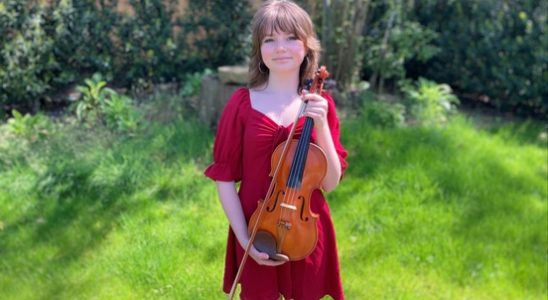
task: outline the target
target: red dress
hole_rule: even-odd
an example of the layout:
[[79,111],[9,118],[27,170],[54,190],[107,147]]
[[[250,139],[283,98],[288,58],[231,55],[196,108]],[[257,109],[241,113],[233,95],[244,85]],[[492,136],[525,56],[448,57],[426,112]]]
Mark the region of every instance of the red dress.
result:
[[[286,140],[291,128],[279,125],[262,113],[252,108],[248,89],[242,88],[234,93],[226,105],[219,123],[213,151],[214,162],[205,171],[205,175],[213,180],[224,181],[241,181],[239,195],[245,217],[249,220],[256,208],[259,200],[265,198],[270,182],[271,155],[278,144]],[[278,299],[280,293],[288,299],[303,300],[316,300],[327,294],[336,299],[344,299],[340,277],[335,234],[328,206],[321,191],[316,189],[312,194],[311,209],[320,215],[318,223],[318,241],[315,250],[304,260],[289,262],[277,267],[263,266],[259,265],[250,257],[247,261],[240,281],[242,288],[241,299]],[[224,283],[223,288],[224,292],[229,292],[244,252],[231,229],[229,229],[225,261]],[[347,153],[339,142],[339,123],[336,113],[334,101],[328,93],[322,94],[328,101],[328,123],[343,172],[347,165],[345,160]],[[300,118],[295,134],[297,138],[300,134],[305,118]],[[311,140],[315,142],[315,135],[313,131]]]

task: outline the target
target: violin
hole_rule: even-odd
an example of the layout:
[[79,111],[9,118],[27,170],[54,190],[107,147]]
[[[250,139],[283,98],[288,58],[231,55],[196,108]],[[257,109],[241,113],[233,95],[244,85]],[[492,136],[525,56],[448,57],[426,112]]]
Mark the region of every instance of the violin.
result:
[[[317,224],[318,215],[310,211],[310,203],[312,192],[319,188],[327,171],[327,161],[326,156],[322,149],[310,141],[314,120],[310,117],[306,117],[300,138],[293,140],[294,126],[288,140],[277,146],[271,157],[271,174],[273,187],[268,192],[265,200],[260,200],[258,207],[252,215],[248,225],[248,232],[252,235],[255,225],[257,232],[253,243],[257,250],[268,254],[271,260],[286,260],[286,256],[291,261],[301,260],[307,256],[314,250],[317,240]],[[316,73],[310,92],[321,92],[324,80],[329,75],[323,66]],[[307,103],[303,102],[300,111],[304,111]]]
[[[295,128],[298,120],[306,108],[307,101],[303,101],[299,112],[287,140],[277,146],[271,157],[271,171],[269,175],[272,179],[265,199],[259,200],[257,208],[252,215],[248,224],[250,239],[228,298],[231,299],[252,245],[261,252],[267,253],[272,260],[295,261],[303,259],[315,249],[317,241],[317,221],[319,216],[311,211],[310,204],[312,193],[315,189],[319,189],[327,171],[327,159],[323,150],[318,146],[310,142],[314,122],[311,117],[306,117],[301,134],[300,139],[294,139]],[[330,75],[323,65],[317,71],[312,82],[308,88],[309,92],[321,94],[325,79]]]

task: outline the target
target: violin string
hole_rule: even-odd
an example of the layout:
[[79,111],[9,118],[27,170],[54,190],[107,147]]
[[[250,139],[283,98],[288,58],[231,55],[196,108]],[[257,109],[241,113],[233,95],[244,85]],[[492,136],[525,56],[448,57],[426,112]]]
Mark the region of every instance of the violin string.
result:
[[[279,199],[284,203],[286,203],[287,199],[291,199],[292,197],[292,191],[293,189],[289,187],[289,179],[293,178],[292,173],[293,172],[294,172],[293,168],[290,168],[290,173],[288,179],[286,183],[285,192],[282,199]],[[281,206],[280,213],[278,217],[278,225],[284,219],[288,220],[287,219],[287,214],[290,213],[289,209],[284,206]],[[307,102],[303,102],[301,106],[299,111],[298,116],[302,115],[306,107]],[[298,123],[298,121],[294,121],[292,131],[294,131],[295,130]],[[290,146],[292,141],[288,140],[287,139],[288,146]]]
[[[298,188],[297,183],[297,179],[298,169],[295,167],[292,171],[292,177],[291,175],[292,180],[291,185],[292,186],[291,190],[291,194],[289,199],[290,201],[290,205],[295,205],[295,197],[297,194]],[[294,156],[295,156],[294,160],[295,164],[295,166],[300,166],[300,160],[301,152],[299,147],[296,147]],[[302,134],[301,132],[301,136],[302,138]]]
[[[289,180],[290,178],[288,193],[287,192],[288,198],[288,204],[290,205],[294,205],[294,201],[293,200],[296,194],[295,177],[296,179],[297,169],[292,167],[291,166],[290,171]],[[299,148],[295,146],[295,149],[293,161],[295,162],[294,166],[298,166],[298,165],[295,160],[295,156],[297,159],[299,155]],[[288,213],[290,216],[291,212],[288,208],[285,211],[284,217],[287,217]],[[290,219],[292,218],[287,218]]]
[[[298,147],[297,147],[295,155],[297,156],[295,163],[296,166],[301,166],[304,153],[300,152],[301,153],[297,153],[297,151]],[[293,196],[292,194],[290,198],[291,200],[291,205],[295,206],[296,205],[296,201],[295,197],[298,192],[298,188],[294,188],[293,191]],[[309,101],[305,101],[301,107],[301,109],[299,113],[299,115],[303,115],[306,109]],[[297,175],[300,171],[295,168],[295,170],[291,170],[294,172],[292,177],[294,181],[297,179]],[[303,131],[305,131],[306,127],[302,129],[300,138],[307,135],[307,133]],[[293,181],[293,185],[297,184]],[[302,178],[300,178],[301,180],[302,182]],[[300,181],[299,184],[301,183]]]
[[[302,150],[297,146],[294,151],[292,160],[292,165],[290,169],[290,173],[288,179],[286,194],[284,196],[284,203],[285,203],[291,206],[296,207],[296,202],[295,198],[298,193],[297,182],[299,170],[296,166],[300,166],[302,159]],[[280,216],[281,219],[289,220],[293,219],[289,216],[296,212],[288,207],[282,206]],[[301,131],[301,137],[303,136]]]
[[[293,184],[295,185],[294,194],[290,197],[291,205],[296,206],[297,202],[296,198],[298,191],[302,185],[302,179],[301,172],[304,172],[305,164],[306,151],[305,147],[297,147],[296,151],[299,151],[294,155],[296,156],[295,163],[296,166],[299,166],[299,168],[295,168],[294,173],[294,180]],[[309,129],[306,125],[301,134],[301,138],[309,135]]]
[[[308,150],[307,147],[296,147],[295,154],[294,153],[295,158],[294,160],[295,166],[299,166],[303,170],[296,168],[291,167],[290,172],[291,172],[289,178],[293,181],[289,183],[292,187],[288,196],[289,202],[288,204],[292,205],[293,207],[297,207],[298,200],[296,197],[302,185],[302,180],[304,177],[304,172],[306,161],[303,161],[306,159]],[[312,126],[306,126],[306,124],[301,132],[300,138],[305,137],[310,137]],[[303,114],[308,102],[304,102],[304,106],[301,110],[300,114]],[[300,209],[303,209],[302,204]],[[292,211],[286,210],[290,213]],[[294,213],[299,211],[297,209]]]
[[[286,187],[285,193],[283,197],[283,203],[290,204],[288,205],[293,205],[293,201],[292,200],[295,194],[293,186],[293,182],[295,175],[295,169],[291,165],[290,170],[290,171],[287,182]],[[278,221],[278,225],[283,220],[290,220],[289,215],[291,214],[291,210],[284,205],[285,206],[281,206],[281,210]],[[294,156],[297,155],[297,150],[298,147],[295,148]],[[293,161],[293,158],[290,160]]]
[[[294,184],[295,175],[297,170],[291,166],[288,180],[288,184],[286,186],[287,190],[284,196],[284,203],[294,206],[294,202],[293,199],[297,192],[295,191]],[[278,221],[281,221],[281,219],[289,219],[287,215],[292,213],[289,208],[282,206],[280,216]],[[298,115],[302,115],[307,106],[307,102],[303,102],[300,108]],[[297,153],[298,147],[295,147],[294,157],[299,154]],[[296,122],[292,125],[296,128],[298,122]],[[287,141],[290,143],[291,141]],[[291,160],[294,161],[294,159]],[[302,137],[302,132],[301,135]]]

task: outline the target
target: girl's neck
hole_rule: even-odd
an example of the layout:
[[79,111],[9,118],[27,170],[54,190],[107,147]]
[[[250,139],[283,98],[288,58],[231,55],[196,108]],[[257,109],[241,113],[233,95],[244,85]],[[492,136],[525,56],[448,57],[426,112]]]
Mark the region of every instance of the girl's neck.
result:
[[269,75],[268,82],[266,88],[269,92],[280,93],[297,93],[298,90],[299,80],[298,72],[290,74],[286,74],[270,73]]

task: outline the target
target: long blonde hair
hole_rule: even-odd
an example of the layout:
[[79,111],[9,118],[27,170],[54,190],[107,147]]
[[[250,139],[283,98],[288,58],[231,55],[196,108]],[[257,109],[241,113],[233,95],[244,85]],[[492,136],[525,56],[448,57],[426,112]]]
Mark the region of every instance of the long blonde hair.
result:
[[261,86],[268,81],[269,71],[262,59],[260,50],[262,41],[265,36],[270,35],[275,31],[289,33],[293,34],[304,43],[306,54],[299,71],[299,92],[303,87],[305,79],[311,78],[318,67],[320,57],[321,45],[314,30],[314,26],[308,13],[292,1],[284,0],[271,0],[262,5],[253,18],[252,29],[252,50],[249,65],[249,87],[253,88]]

